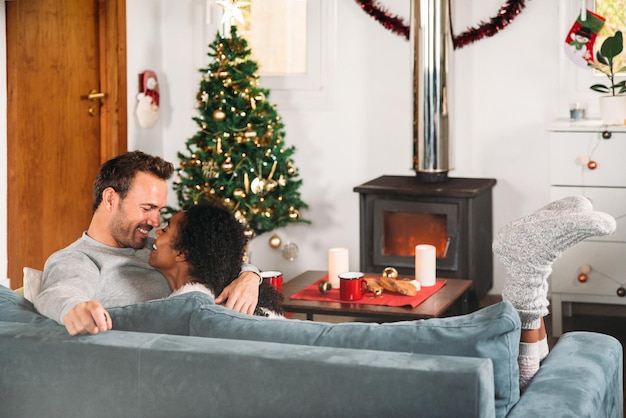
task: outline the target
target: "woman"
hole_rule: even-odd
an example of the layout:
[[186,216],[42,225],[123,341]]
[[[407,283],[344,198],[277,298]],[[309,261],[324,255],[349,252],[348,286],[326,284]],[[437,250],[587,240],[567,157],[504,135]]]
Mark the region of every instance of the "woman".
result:
[[[150,256],[149,263],[164,275],[173,292],[170,296],[195,291],[200,291],[215,297],[239,275],[247,242],[242,226],[227,208],[211,203],[201,203],[173,216],[164,228],[156,232],[157,238]],[[254,314],[262,316],[283,316],[283,311],[280,302],[282,297],[272,285],[263,282],[259,289],[259,301]]]

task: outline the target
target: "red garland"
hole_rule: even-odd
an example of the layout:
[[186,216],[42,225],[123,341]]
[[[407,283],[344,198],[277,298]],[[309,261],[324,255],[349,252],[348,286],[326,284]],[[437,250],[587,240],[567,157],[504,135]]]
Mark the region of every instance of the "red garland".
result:
[[[493,36],[512,22],[525,6],[525,0],[507,0],[500,8],[497,15],[486,22],[482,22],[478,27],[469,29],[457,36],[453,35],[453,43],[454,49],[459,49],[469,44],[484,38]],[[397,16],[392,16],[374,0],[354,0],[362,6],[360,7],[386,28],[400,35],[403,35],[408,41],[410,33],[410,27],[404,23],[403,19]]]
[[404,37],[408,40],[410,33],[410,27],[404,23],[403,19],[397,16],[392,16],[384,9],[372,0],[356,0],[360,5],[362,9],[385,27],[395,33]]

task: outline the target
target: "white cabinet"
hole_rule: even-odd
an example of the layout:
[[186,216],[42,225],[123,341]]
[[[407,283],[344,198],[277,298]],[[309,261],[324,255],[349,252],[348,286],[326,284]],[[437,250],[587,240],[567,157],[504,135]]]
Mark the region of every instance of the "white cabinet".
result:
[[[551,276],[552,320],[554,337],[562,333],[562,311],[569,312],[572,302],[616,304],[626,305],[626,126],[603,126],[599,121],[584,121],[580,122],[558,121],[550,128],[550,165],[551,201],[572,195],[583,195],[590,199],[595,209],[611,214],[617,220],[617,231],[610,236],[589,238],[569,249],[554,263]],[[587,271],[586,276],[579,276]]]

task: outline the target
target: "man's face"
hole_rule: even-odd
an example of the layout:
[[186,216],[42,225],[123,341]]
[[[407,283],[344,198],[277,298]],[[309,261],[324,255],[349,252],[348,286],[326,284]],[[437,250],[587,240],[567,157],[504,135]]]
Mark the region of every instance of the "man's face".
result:
[[167,186],[166,181],[150,174],[138,172],[125,199],[119,201],[119,205],[113,213],[109,227],[110,232],[119,247],[128,247],[138,249],[143,248],[150,231],[160,225],[160,210],[166,206],[167,200]]

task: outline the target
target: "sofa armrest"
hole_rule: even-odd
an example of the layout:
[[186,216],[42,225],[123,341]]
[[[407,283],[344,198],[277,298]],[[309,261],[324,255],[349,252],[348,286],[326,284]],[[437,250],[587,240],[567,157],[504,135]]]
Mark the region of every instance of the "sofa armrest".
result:
[[518,402],[508,416],[515,417],[549,416],[570,417],[623,417],[623,367],[622,346],[618,340],[611,336],[592,332],[571,332],[563,335],[545,360]]

